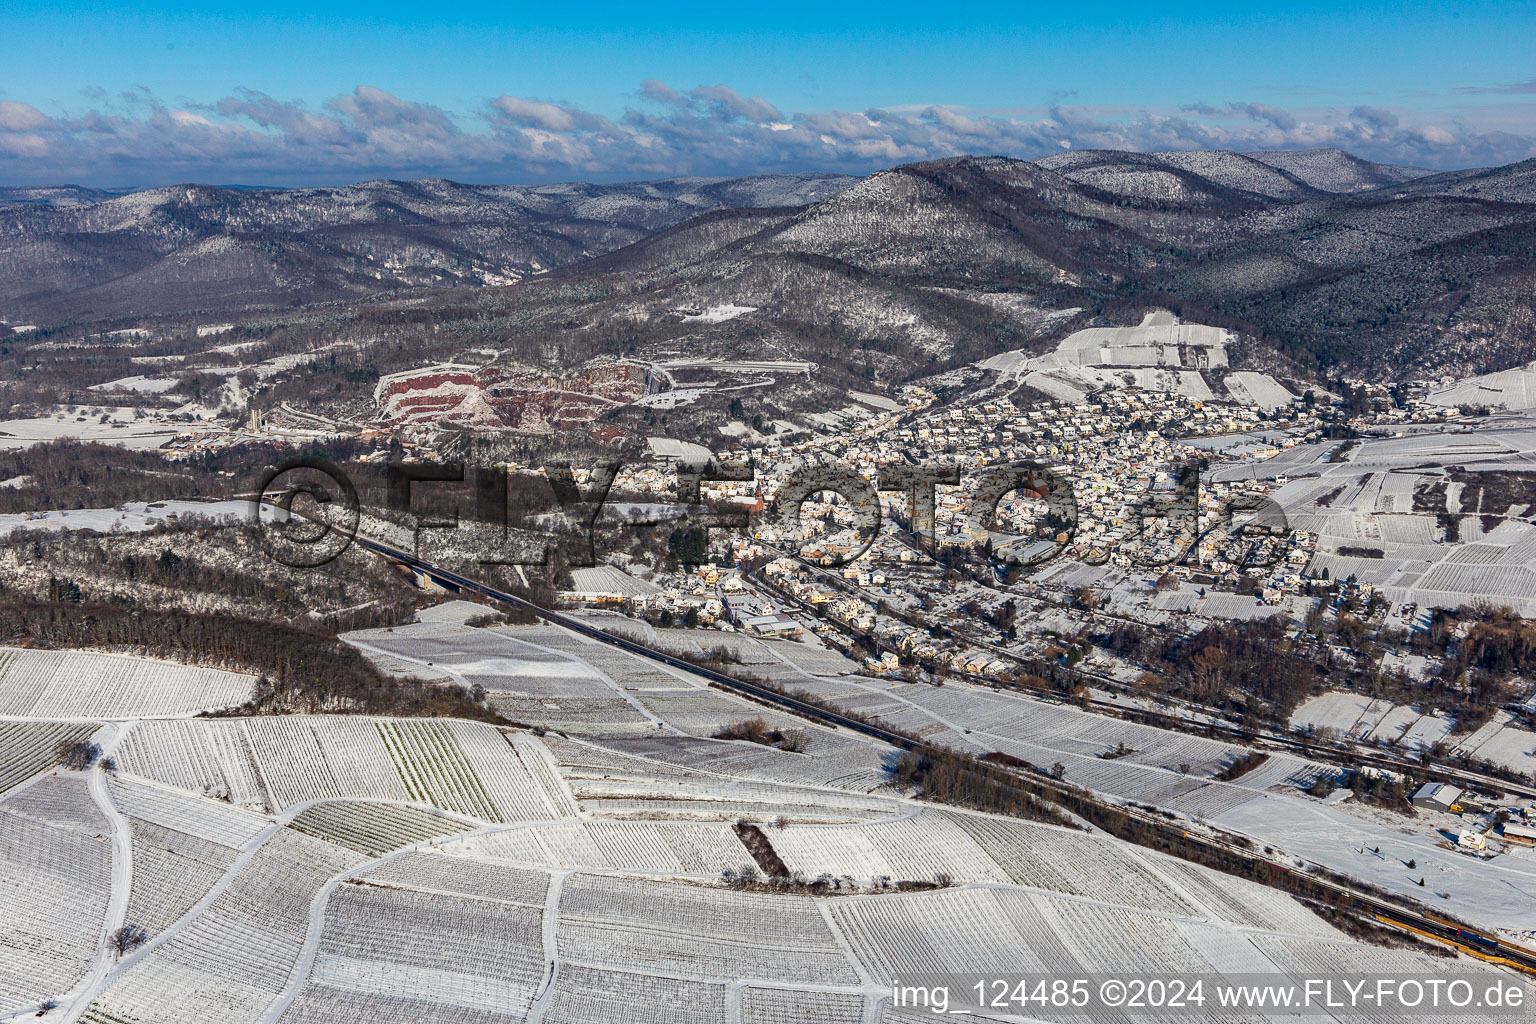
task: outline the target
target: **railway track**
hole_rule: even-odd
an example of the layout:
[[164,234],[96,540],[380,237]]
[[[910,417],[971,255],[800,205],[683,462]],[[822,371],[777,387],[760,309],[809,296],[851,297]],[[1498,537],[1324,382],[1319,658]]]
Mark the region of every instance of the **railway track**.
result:
[[[1536,976],[1536,951],[1502,940],[1493,935],[1441,917],[1387,901],[1369,893],[1343,886],[1262,857],[1213,829],[1193,829],[1130,806],[1098,800],[1084,792],[1033,772],[1024,776],[1018,769],[1000,768],[1036,789],[1058,796],[1069,795],[1126,816],[1225,861],[1235,857],[1251,862],[1261,862],[1291,878],[1293,888],[1323,901],[1443,943],[1482,960],[1505,965]],[[587,623],[425,561],[412,554],[360,536],[355,541],[370,550],[455,589],[526,610],[544,620],[613,647],[703,677],[719,687],[789,711],[801,717],[853,731],[915,753],[949,754],[953,752],[752,682],[745,681],[608,632]]]
[[[1536,785],[1502,777],[1488,775],[1433,760],[1428,764],[1363,747],[1358,744],[1316,743],[1271,731],[1251,735],[1241,728],[1227,723],[1213,721],[1210,726],[1213,732],[1248,746],[1263,745],[1273,749],[1282,749],[1304,757],[1323,757],[1348,758],[1360,764],[1404,774],[1432,773],[1437,781],[1453,782],[1469,789],[1536,799]],[[1133,708],[1100,698],[1088,698],[1088,706],[1124,717],[1131,713],[1164,722],[1170,730],[1200,735],[1205,729],[1193,728],[1190,720],[1171,714],[1143,708]],[[966,630],[951,628],[953,636],[1019,664],[1029,664],[1029,659],[1006,647]],[[873,604],[879,598],[820,566],[808,565],[808,569],[836,588]],[[1085,680],[1113,688],[1122,685],[1120,681],[1080,666],[1075,669]],[[766,548],[781,556],[788,553],[765,543]],[[1110,616],[1128,623],[1142,625],[1133,619]],[[1193,711],[1207,710],[1194,705],[1185,705]]]

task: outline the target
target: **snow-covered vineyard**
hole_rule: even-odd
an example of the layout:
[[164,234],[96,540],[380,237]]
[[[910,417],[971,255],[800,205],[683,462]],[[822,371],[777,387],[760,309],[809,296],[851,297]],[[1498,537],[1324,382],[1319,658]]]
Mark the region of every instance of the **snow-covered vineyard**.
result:
[[[42,847],[58,870],[25,897],[7,889],[7,920],[25,924],[6,951],[4,1011],[18,1014],[50,997],[85,1021],[353,1021],[357,1020],[778,1021],[823,1005],[856,1021],[900,1018],[882,1011],[890,977],[1011,971],[1102,972],[1131,961],[1179,971],[1250,973],[1340,960],[1404,971],[1433,969],[1421,955],[1362,947],[1295,902],[1271,890],[1075,831],[957,812],[911,809],[890,798],[885,818],[859,825],[789,825],[766,833],[794,870],[829,874],[848,888],[823,895],[741,891],[721,885],[720,874],[752,860],[728,823],[614,823],[576,817],[514,824],[456,819],[424,806],[331,800],[271,818],[203,797],[121,777],[110,786],[114,815],[129,837],[125,870],[112,862],[113,843],[86,834],[114,832],[80,777],[44,776],[0,804],[7,849]],[[119,916],[145,927],[149,941],[120,959],[100,953],[99,931]],[[943,873],[952,884],[930,892],[879,891],[878,879]],[[41,868],[12,856],[5,868],[38,878]]]
[[1495,712],[1490,720],[1471,732],[1456,733],[1454,718],[1446,714],[1426,713],[1417,708],[1350,692],[1337,691],[1320,695],[1300,705],[1290,718],[1293,726],[1306,727],[1325,735],[1327,729],[1340,736],[1398,746],[1414,754],[1442,743],[1451,755],[1496,764],[1516,772],[1536,774],[1536,734],[1520,725],[1514,715],[1501,709]]
[[237,705],[251,697],[256,680],[251,676],[157,660],[91,652],[0,648],[0,717],[121,719],[185,715]]
[[[468,628],[445,614],[432,622],[347,636],[364,650],[486,686],[495,705],[516,720],[564,733],[544,737],[583,812],[610,818],[789,818],[807,823],[838,824],[878,820],[893,753],[883,745],[808,723],[706,686],[701,680],[549,625]],[[1433,832],[1409,835],[1391,821],[1343,804],[1321,802],[1305,793],[1320,776],[1338,769],[1281,752],[1230,782],[1217,777],[1246,751],[1229,743],[1137,724],[981,685],[925,686],[852,675],[853,663],[817,644],[757,640],[724,634],[749,672],[779,669],[772,678],[868,718],[968,752],[998,750],[1043,767],[1060,765],[1066,780],[1118,801],[1149,806],[1232,831],[1417,899],[1431,871],[1450,895],[1444,905],[1523,935],[1536,908],[1536,863],[1517,854],[1485,862],[1444,849]],[[712,738],[721,727],[740,718],[762,718],[770,728],[804,728],[809,739],[808,754]],[[644,640],[682,648],[688,632],[650,630]],[[1502,741],[1513,748],[1531,734],[1511,728]],[[1411,859],[1426,869],[1413,875],[1391,867]],[[1359,854],[1370,849],[1393,849],[1397,860]]]
[[[1359,943],[1283,893],[1086,831],[920,803],[885,782],[896,752],[873,740],[807,723],[706,687],[700,680],[548,627],[472,628],[442,620],[348,636],[364,652],[487,689],[496,706],[516,709],[525,729],[465,721],[354,716],[190,717],[209,700],[243,701],[249,679],[176,675],[156,661],[14,652],[4,666],[0,819],[0,1016],[104,1024],[349,1024],[357,1021],[780,1024],[902,1024],[927,1018],[891,1005],[891,979],[940,975],[1097,974],[1123,968],[1228,975],[1338,968],[1433,975],[1445,962]],[[1320,766],[1279,756],[1232,784],[1213,780],[1235,748],[980,689],[916,687],[853,677],[827,652],[764,644],[743,651],[835,699],[957,745],[986,746],[1065,766],[1069,780],[1193,817],[1295,806],[1346,829],[1334,809],[1295,794]],[[720,726],[748,716],[807,736],[801,752],[713,737]],[[764,850],[744,839],[743,819],[795,877],[822,885],[774,888],[728,881],[762,864]],[[1446,861],[1464,887],[1520,882],[1502,868]],[[88,739],[113,769],[66,770],[54,752]],[[94,720],[49,721],[39,712],[79,698]],[[143,937],[120,954],[107,938],[127,925]],[[1123,743],[1135,752],[1108,760],[1098,755]],[[1437,851],[1416,853],[1432,871]]]
[[1494,424],[1475,433],[1407,433],[1400,437],[1297,445],[1263,462],[1218,467],[1210,474],[1212,484],[1254,479],[1272,483],[1270,497],[1284,510],[1289,527],[1316,535],[1316,550],[1308,571],[1315,577],[1355,578],[1380,590],[1394,604],[1452,608],[1479,600],[1507,606],[1523,616],[1536,614],[1536,434],[1520,420],[1508,426]]

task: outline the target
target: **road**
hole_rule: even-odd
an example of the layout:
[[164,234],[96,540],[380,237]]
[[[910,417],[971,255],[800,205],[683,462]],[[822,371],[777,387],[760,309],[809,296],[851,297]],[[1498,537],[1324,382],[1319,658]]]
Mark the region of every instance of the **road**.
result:
[[[1418,760],[1400,757],[1355,743],[1323,743],[1305,740],[1266,729],[1257,733],[1211,718],[1210,731],[1244,745],[1283,749],[1307,758],[1324,758],[1329,755],[1420,778],[1432,773],[1432,781],[1456,783],[1464,788],[1536,799],[1536,785],[1484,774],[1433,760],[1428,765]],[[1161,722],[1163,727],[1187,733],[1205,734],[1205,725],[1172,713],[1160,712],[1091,696],[1087,701],[1088,707],[1120,717],[1138,715]],[[949,628],[952,636],[1020,664],[1029,665],[1031,660],[1009,648],[961,628]],[[819,566],[807,564],[805,569],[874,606],[881,598]],[[1077,665],[1072,670],[1086,681],[1114,689],[1122,682]],[[1211,711],[1192,704],[1184,704],[1189,710],[1211,716]],[[764,543],[764,547],[783,557],[787,553]],[[886,644],[879,644],[886,649],[895,649]],[[1121,619],[1131,624],[1136,620]]]
[[[1414,931],[1460,949],[1480,959],[1512,966],[1536,976],[1536,952],[1434,915],[1384,900],[1376,895],[1327,881],[1257,855],[1247,846],[1211,827],[1196,828],[1121,804],[1100,800],[1081,790],[1033,772],[1002,769],[1019,780],[1021,788],[1090,803],[1106,811],[1123,814],[1161,833],[1164,837],[1226,862],[1235,857],[1251,863],[1261,863],[1289,877],[1295,889],[1323,902],[1337,905]],[[591,625],[425,561],[412,554],[359,536],[356,543],[454,588],[526,610],[544,620],[632,654],[666,664],[704,678],[722,688],[782,708],[809,719],[866,735],[907,751],[949,755],[954,753],[902,734],[693,663]]]

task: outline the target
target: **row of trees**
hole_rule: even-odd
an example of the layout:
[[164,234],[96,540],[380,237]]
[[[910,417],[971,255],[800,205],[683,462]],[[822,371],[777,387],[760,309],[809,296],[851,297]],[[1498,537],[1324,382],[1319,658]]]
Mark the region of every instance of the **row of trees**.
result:
[[0,601],[0,643],[47,648],[92,648],[222,667],[259,675],[256,697],[235,713],[346,712],[404,715],[443,715],[499,721],[501,717],[464,689],[383,675],[354,648],[327,634],[270,622],[220,615],[201,615],[178,610],[140,610],[101,605],[12,600]]
[[102,535],[86,531],[16,531],[0,541],[0,593],[71,603],[102,603],[128,608],[181,608],[202,612],[219,611],[337,631],[393,625],[408,618],[421,596],[405,577],[386,562],[360,550],[350,551],[320,570],[289,568],[265,554],[258,531],[249,525],[215,525],[189,520],[142,533]]
[[1289,634],[1283,616],[1252,621],[1214,623],[1191,635],[1152,630],[1129,624],[1119,625],[1104,638],[1111,651],[1149,666],[1148,680],[1154,680],[1173,693],[1215,707],[1231,707],[1234,694],[1249,694],[1269,704],[1274,714],[1282,717],[1313,692],[1323,669]]

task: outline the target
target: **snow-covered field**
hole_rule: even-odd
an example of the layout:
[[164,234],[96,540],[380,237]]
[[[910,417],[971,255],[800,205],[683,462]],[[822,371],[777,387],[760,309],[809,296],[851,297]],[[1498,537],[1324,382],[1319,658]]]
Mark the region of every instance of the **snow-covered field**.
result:
[[0,647],[0,717],[126,719],[147,717],[187,715],[239,705],[251,697],[256,682],[253,676],[135,657],[75,651],[29,650]]
[[1462,380],[1430,393],[1426,398],[1431,404],[1449,407],[1467,407],[1486,406],[1511,410],[1536,409],[1536,361],[1523,366]]
[[[628,659],[621,664],[633,674],[622,682],[603,671],[600,660],[606,653],[603,648],[577,640],[572,633],[540,627],[471,628],[455,622],[430,621],[406,626],[346,634],[343,638],[371,657],[389,656],[406,665],[420,665],[425,672],[441,672],[465,686],[481,685],[488,691],[492,706],[509,719],[579,734],[632,735],[655,731],[660,724],[626,688],[642,671],[660,676],[668,687],[687,686],[678,677],[657,672],[652,664]],[[573,655],[572,650],[592,651],[587,661]]]
[[1423,715],[1418,709],[1343,691],[1332,691],[1307,700],[1293,712],[1291,726],[1321,730],[1332,730],[1344,738],[1387,743],[1404,748],[1410,755],[1443,742],[1451,755],[1490,762],[1513,771],[1536,775],[1536,733],[1522,726],[1512,714],[1501,710],[1485,725],[1470,733],[1453,734],[1454,718],[1438,714]]
[[612,694],[613,688],[593,667],[559,653],[512,640],[500,631],[473,628],[450,622],[428,622],[345,634],[344,639],[368,653],[382,651],[412,663],[445,671],[467,685],[484,685],[488,690],[537,696],[599,697]]
[[721,323],[756,311],[758,307],[743,306],[730,303],[710,306],[699,312],[683,313],[682,322]]
[[[0,750],[23,753],[65,738],[93,736],[116,770],[66,771],[34,758],[0,800],[0,1015],[30,1016],[45,999],[59,1002],[57,1018],[101,1024],[349,1024],[358,1021],[498,1024],[502,1022],[783,1024],[915,1021],[890,1005],[891,979],[935,974],[1160,972],[1247,975],[1296,970],[1425,971],[1422,955],[1360,945],[1281,892],[1081,830],[919,803],[878,781],[893,750],[857,735],[812,726],[805,754],[701,736],[721,713],[746,710],[788,725],[792,720],[550,626],[472,629],[448,620],[363,635],[463,677],[529,690],[528,701],[567,702],[559,687],[599,687],[651,710],[661,725],[645,735],[571,737],[464,721],[346,716],[186,719],[123,716],[106,727],[0,720]],[[1085,764],[1170,777],[1162,763],[1185,758],[1207,771],[1227,753],[1220,743],[1132,727],[1061,708],[989,704],[975,712],[994,730],[1038,733]],[[1251,797],[1220,816],[1242,831],[1283,822],[1308,854],[1329,835],[1408,846],[1373,823],[1272,793],[1307,764],[1276,759],[1229,789]],[[793,874],[820,887],[741,888],[723,880],[755,862],[737,821],[752,822]],[[1518,876],[1476,876],[1454,856],[1414,849],[1425,870],[1453,892]],[[945,700],[931,705],[903,687],[904,707],[945,718],[965,716],[965,690],[925,688]],[[125,921],[143,929],[147,941],[120,958],[103,950],[103,936]],[[1136,755],[1109,762],[1091,755],[1119,735],[1141,743]],[[1485,900],[1495,915],[1518,904],[1508,894]],[[148,661],[125,677],[151,677],[162,664]],[[902,881],[938,885],[928,891],[900,891]]]
[[[1363,816],[1346,805],[1326,805],[1301,793],[1328,767],[1285,754],[1273,753],[1264,765],[1229,784],[1210,777],[1242,751],[1227,744],[1099,716],[1077,709],[974,687],[873,684],[861,696],[833,698],[839,705],[910,730],[947,726],[950,732],[925,734],[963,749],[969,744],[1002,751],[1041,767],[1062,764],[1068,781],[1122,800],[1159,807],[1251,836],[1255,841],[1419,899],[1425,891],[1400,863],[1414,858],[1456,882],[1445,908],[1518,934],[1530,927],[1525,923],[1536,910],[1536,863],[1510,853],[1484,861],[1437,848],[1443,838],[1428,828],[1383,812],[1381,817]],[[1461,742],[1491,757],[1507,750],[1522,756],[1536,746],[1531,733],[1511,731],[1503,717]],[[1355,849],[1385,848],[1383,842],[1403,848],[1396,871],[1386,869],[1380,856],[1357,856]],[[1123,743],[1134,752],[1111,760],[1099,756]]]
[[46,777],[0,802],[0,922],[0,1014],[14,1014],[68,989],[84,971],[96,950],[112,887],[111,845],[101,837],[109,826],[79,777]]
[[332,891],[326,904],[319,945],[298,998],[300,1018],[310,1003],[338,998],[351,1005],[352,1012],[384,1011],[378,1020],[414,1019],[383,1009],[395,1000],[420,1001],[447,1012],[495,1014],[497,1019],[522,1019],[537,993],[546,968],[542,944],[543,904],[483,898],[479,892],[465,894],[421,891],[413,888],[377,883],[364,886],[342,885]]
[[[556,628],[541,626],[476,630],[438,625],[432,662],[455,673],[476,664],[493,670],[475,679],[488,687],[530,687],[535,691],[515,705],[523,720],[565,729],[559,716],[598,716],[566,730],[634,760],[596,758],[592,744],[560,748],[561,767],[584,811],[632,819],[650,812],[723,821],[776,803],[790,820],[815,828],[868,819],[866,807],[823,799],[818,806],[771,788],[779,784],[828,787],[852,794],[878,792],[886,762],[878,747],[813,727],[810,756],[709,738],[734,717],[762,717],[773,727],[796,727],[796,720],[689,682],[685,677]],[[1316,817],[1374,847],[1384,837],[1381,825],[1301,795],[1327,766],[1281,753],[1232,783],[1212,778],[1244,751],[1230,744],[1109,718],[1079,709],[976,686],[936,687],[847,678],[825,696],[849,710],[963,749],[996,749],[1044,767],[1062,763],[1068,780],[1114,798],[1168,809],[1196,820],[1225,823],[1273,846],[1347,871],[1338,848],[1317,846],[1305,837],[1293,848],[1285,822]],[[545,679],[522,679],[518,660],[542,652],[577,660],[640,709],[618,718],[595,698],[573,696],[592,684],[590,677],[568,675],[551,690]],[[792,866],[811,872],[927,877],[940,869],[965,878],[958,865],[921,871],[867,850],[846,855],[848,867],[809,858]],[[785,683],[801,686],[812,670],[834,672],[848,663],[806,643],[752,642],[804,676]],[[1488,884],[1519,877],[1520,867],[1508,858],[1452,864]],[[1370,727],[1426,732],[1434,720],[1399,721],[1382,710]],[[1494,910],[1490,920],[1510,928],[1521,902],[1517,899]],[[712,773],[719,781],[706,785],[670,774],[676,771]],[[1493,752],[1502,745],[1493,733],[1468,737]],[[895,844],[900,851],[926,849],[925,841],[912,839]],[[1111,759],[1101,756],[1123,746],[1133,753]],[[648,777],[664,766],[669,773],[657,782]],[[785,841],[801,843],[793,826]],[[1407,888],[1406,876],[1389,887]]]
[[1265,411],[1288,407],[1297,397],[1267,374],[1250,371],[1233,371],[1226,379],[1225,383],[1234,400],[1241,404],[1256,405]]
[[[1032,357],[1022,350],[1001,353],[976,365],[1015,379],[1060,401],[1077,403],[1106,386],[1173,393],[1199,401],[1214,401],[1218,395],[1205,375],[1207,371],[1225,368],[1232,336],[1221,328],[1181,323],[1165,310],[1148,313],[1137,327],[1089,328],[1072,333],[1050,353]],[[1225,380],[1232,402],[1269,409],[1289,403],[1294,396],[1265,374],[1246,372],[1230,374]]]
[[112,508],[60,510],[0,514],[0,537],[19,529],[38,530],[90,530],[102,533],[143,532],[166,522],[183,518],[202,517],[224,523],[240,523],[248,520],[252,502],[237,500],[206,502],[171,500],[158,502],[135,502]]
[[86,740],[95,730],[95,724],[17,721],[0,721],[0,795],[41,771],[49,769],[58,763],[54,750],[60,745]]
[[142,415],[139,410],[129,407],[80,406],[71,411],[60,411],[53,415],[0,421],[0,448],[13,449],[29,447],[34,444],[68,438],[84,441],[97,441],[116,444],[131,448],[158,448],[186,429],[154,416]]
[[[1214,485],[1239,480],[1272,481],[1269,497],[1284,510],[1288,526],[1316,535],[1316,551],[1307,571],[1341,580],[1351,575],[1378,588],[1398,607],[1414,603],[1421,609],[1457,607],[1481,598],[1510,607],[1522,615],[1536,614],[1536,526],[1527,521],[1536,497],[1497,509],[1463,505],[1464,485],[1446,479],[1443,468],[1452,465],[1468,472],[1528,472],[1536,468],[1536,431],[1524,420],[1513,418],[1471,433],[1428,431],[1367,440],[1346,451],[1337,442],[1297,445],[1266,460],[1214,467],[1209,478]],[[1460,513],[1455,539],[1448,539],[1440,514]]]
[[160,394],[168,392],[175,388],[179,382],[174,378],[160,377],[149,377],[142,375],[133,375],[91,386],[88,390],[99,391],[128,391],[149,394]]
[[365,799],[423,802],[466,817],[495,822],[559,817],[573,812],[572,800],[539,748],[511,743],[493,728],[477,723],[329,717],[307,717],[141,722],[129,732],[118,758],[125,772],[195,793],[226,794],[235,805],[277,811],[316,800]]
[[[1199,358],[1212,368],[1226,365],[1226,349],[1233,339],[1229,333],[1219,328],[1195,324],[1184,324],[1166,310],[1146,313],[1141,324],[1135,327],[1089,328],[1075,332],[1062,341],[1054,352],[1044,357],[1034,368],[1045,369],[1061,366],[1159,366],[1176,367],[1184,365],[1180,350],[1200,350]],[[1013,354],[1005,353],[980,365],[989,368],[1000,368]]]
[[1367,808],[1349,809],[1349,803],[1328,806],[1320,801],[1272,794],[1213,817],[1215,825],[1276,845],[1293,855],[1410,898],[1425,901],[1452,914],[1509,933],[1528,946],[1536,934],[1536,860],[1516,852],[1486,860],[1441,847],[1446,838],[1425,822]]
[[684,459],[699,462],[706,462],[710,457],[709,449],[698,444],[662,437],[648,437],[647,442],[653,455],[664,458]]

